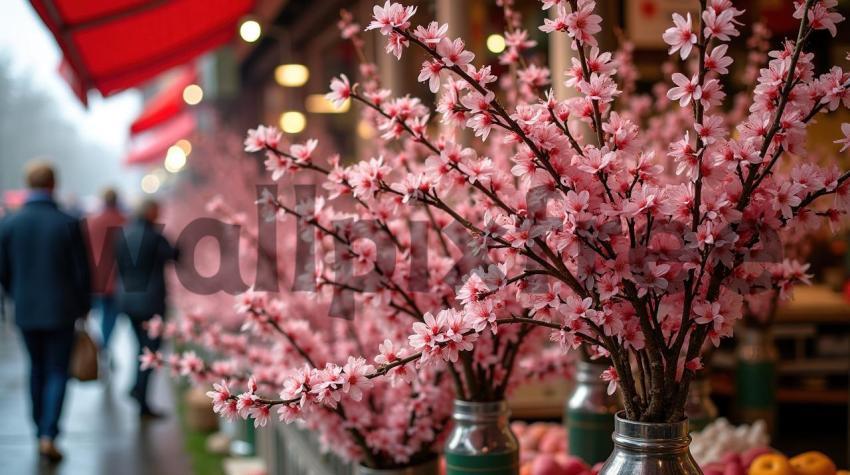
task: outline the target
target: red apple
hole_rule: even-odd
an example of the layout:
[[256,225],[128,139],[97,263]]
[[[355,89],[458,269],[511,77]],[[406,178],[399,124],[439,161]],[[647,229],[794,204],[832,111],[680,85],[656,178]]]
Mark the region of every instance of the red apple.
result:
[[566,437],[565,430],[559,426],[552,426],[541,438],[538,447],[540,452],[555,454],[562,451],[562,449],[566,449]]
[[746,471],[741,464],[737,462],[735,463],[726,465],[722,475],[746,475]]
[[563,475],[563,470],[560,464],[558,464],[554,457],[549,454],[540,454],[533,460],[532,466],[531,475]]
[[555,458],[563,469],[564,475],[580,475],[590,470],[588,466],[584,461],[577,457],[565,454],[559,454],[555,456]]

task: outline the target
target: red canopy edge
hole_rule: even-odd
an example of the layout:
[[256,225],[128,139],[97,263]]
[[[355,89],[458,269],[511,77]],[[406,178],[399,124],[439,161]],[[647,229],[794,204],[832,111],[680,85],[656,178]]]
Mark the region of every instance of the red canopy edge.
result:
[[166,70],[190,60],[231,40],[235,33],[238,20],[253,9],[255,0],[114,0],[106,3],[101,0],[30,0],[33,6],[55,38],[75,78],[82,85],[76,91],[82,102],[86,102],[85,91],[94,88],[106,96],[140,84]]
[[187,111],[175,118],[143,134],[138,135],[133,141],[129,152],[125,160],[125,164],[130,165],[145,164],[164,160],[169,147],[173,146],[179,140],[190,136],[196,127],[196,122],[193,114]]
[[182,97],[183,91],[187,86],[196,82],[198,77],[196,68],[192,65],[186,67],[145,104],[143,111],[131,125],[130,130],[132,135],[138,134],[161,124],[179,114],[186,107]]

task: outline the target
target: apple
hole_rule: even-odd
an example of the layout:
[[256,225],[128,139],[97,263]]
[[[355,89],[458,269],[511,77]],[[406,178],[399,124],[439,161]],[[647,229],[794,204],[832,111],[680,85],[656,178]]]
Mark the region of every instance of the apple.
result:
[[566,450],[566,436],[565,429],[559,426],[553,426],[542,436],[539,442],[538,449],[541,452],[555,454]]
[[561,466],[551,454],[539,454],[532,463],[531,475],[563,475],[563,471]]
[[579,458],[571,455],[563,454],[559,454],[554,457],[562,468],[564,475],[580,475],[590,470],[587,464]]

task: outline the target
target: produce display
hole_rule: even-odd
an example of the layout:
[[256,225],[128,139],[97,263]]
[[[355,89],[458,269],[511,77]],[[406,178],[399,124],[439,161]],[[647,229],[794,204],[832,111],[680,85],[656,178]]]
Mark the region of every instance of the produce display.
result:
[[[728,420],[722,418],[710,424],[702,431],[692,433],[691,451],[705,475],[850,475],[850,471],[837,469],[835,463],[824,454],[816,451],[805,452],[790,458],[769,447],[769,439],[764,422],[759,421],[751,425],[733,426]],[[579,458],[569,455],[567,433],[562,425],[553,423],[538,423],[512,422],[511,427],[520,442],[520,475],[596,475],[602,464],[590,467]]]
[[523,422],[513,422],[511,427],[520,443],[520,475],[595,475],[601,466],[590,467],[579,458],[568,454],[568,444],[566,430],[562,425],[553,423],[539,423],[527,424]]
[[706,426],[702,431],[692,433],[691,453],[699,465],[703,467],[716,462],[721,462],[724,457],[733,454],[743,454],[751,450],[769,446],[770,440],[766,424],[762,421],[758,421],[750,425],[742,425],[738,426],[732,425],[726,418],[720,418]]

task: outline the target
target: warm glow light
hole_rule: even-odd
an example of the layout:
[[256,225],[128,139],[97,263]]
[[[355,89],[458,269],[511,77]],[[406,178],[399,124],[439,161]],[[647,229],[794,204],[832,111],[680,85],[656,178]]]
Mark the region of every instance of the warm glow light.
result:
[[192,151],[192,145],[190,141],[186,139],[181,139],[177,141],[175,145],[181,149],[183,149],[182,150],[186,156],[190,155]]
[[372,139],[375,135],[375,130],[366,120],[360,120],[357,125],[357,133],[360,138],[364,140],[368,140]]
[[141,181],[141,189],[146,193],[151,194],[156,193],[159,189],[161,184],[160,180],[156,175],[152,174],[148,174],[143,177]]
[[505,38],[499,34],[492,34],[487,37],[486,42],[487,49],[491,52],[497,54],[501,53],[505,50],[506,46]]
[[278,84],[285,87],[299,87],[304,85],[309,79],[309,70],[305,65],[299,64],[283,64],[276,67],[275,72],[275,79]]
[[203,98],[203,90],[199,85],[195,84],[191,84],[185,87],[183,93],[183,98],[186,103],[190,105],[195,105],[201,102]]
[[293,111],[287,111],[282,114],[280,118],[280,126],[283,131],[290,134],[295,134],[303,131],[306,125],[306,118],[301,112]]
[[320,114],[335,113],[344,113],[348,111],[350,107],[350,99],[344,101],[340,107],[336,107],[333,102],[329,101],[324,94],[311,94],[306,97],[305,103],[305,107],[308,112]]
[[170,146],[167,152],[164,165],[166,170],[172,173],[177,173],[186,165],[186,155],[183,149],[179,145]]
[[260,25],[257,21],[253,20],[246,20],[240,25],[239,32],[240,36],[243,40],[247,42],[252,43],[258,40],[262,33],[262,29]]

